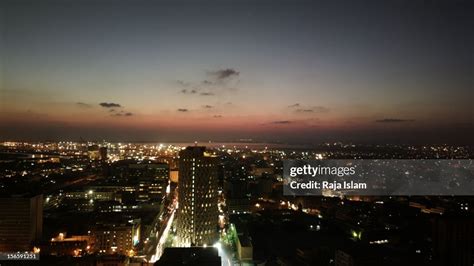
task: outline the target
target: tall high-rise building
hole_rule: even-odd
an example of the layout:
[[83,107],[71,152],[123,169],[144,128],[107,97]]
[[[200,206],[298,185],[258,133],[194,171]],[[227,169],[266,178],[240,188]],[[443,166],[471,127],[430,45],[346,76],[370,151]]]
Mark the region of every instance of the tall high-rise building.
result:
[[0,197],[0,252],[27,251],[32,251],[34,243],[40,240],[42,232],[42,219],[43,199],[42,195],[31,196],[27,195]]
[[178,201],[179,205],[177,220],[177,233],[180,246],[186,247],[195,245],[196,246],[212,245],[218,240],[217,227],[218,221],[217,162],[217,157],[206,152],[206,147],[188,147],[179,153]]

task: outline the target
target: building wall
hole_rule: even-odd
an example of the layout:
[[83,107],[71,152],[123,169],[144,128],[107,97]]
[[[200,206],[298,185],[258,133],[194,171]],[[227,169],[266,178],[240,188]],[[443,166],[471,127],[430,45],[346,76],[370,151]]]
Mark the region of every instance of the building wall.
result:
[[217,183],[217,158],[206,154],[204,147],[190,147],[180,152],[179,167],[178,198],[179,205],[177,221],[177,232],[180,246],[189,246],[193,245],[200,246],[214,244],[217,239],[218,210],[217,205],[218,200]]
[[133,250],[134,246],[134,237],[137,236],[136,238],[139,239],[139,234],[140,227],[136,224],[131,224],[115,225],[111,224],[106,226],[101,226],[93,230],[92,234],[95,238],[94,251],[100,253],[104,253],[111,254],[115,253],[124,255],[128,255],[130,250]]
[[433,244],[434,244],[435,260],[438,264],[436,265],[449,265],[454,266],[473,265],[474,261],[474,223],[470,217],[440,217],[434,221]]
[[0,198],[0,252],[11,251],[31,251],[35,241],[39,241],[42,233],[42,228],[43,198],[41,194],[33,197],[18,197]]
[[253,257],[253,247],[250,241],[247,236],[242,235],[238,235],[236,243],[238,256],[239,260],[244,261],[252,261]]

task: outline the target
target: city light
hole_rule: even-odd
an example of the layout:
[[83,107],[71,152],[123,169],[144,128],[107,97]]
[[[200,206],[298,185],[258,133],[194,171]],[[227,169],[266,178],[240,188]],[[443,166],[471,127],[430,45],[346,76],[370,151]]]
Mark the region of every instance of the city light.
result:
[[219,242],[215,242],[217,243],[213,244],[213,247],[219,250],[219,252],[222,248],[222,244]]

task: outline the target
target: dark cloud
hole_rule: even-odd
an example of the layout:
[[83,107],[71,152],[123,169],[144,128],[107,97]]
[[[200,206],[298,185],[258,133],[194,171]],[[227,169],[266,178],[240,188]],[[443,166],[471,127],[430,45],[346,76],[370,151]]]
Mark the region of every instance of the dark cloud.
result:
[[180,92],[184,94],[196,94],[197,92],[197,90],[195,89],[187,90],[189,89],[182,89]]
[[296,112],[311,113],[315,111],[311,109],[297,109]]
[[295,110],[295,112],[300,113],[325,113],[329,112],[329,108],[322,106],[314,106],[316,107],[304,108],[299,108]]
[[239,83],[239,79],[235,79],[236,83],[234,85],[234,77],[238,77],[241,73],[232,68],[227,68],[214,71],[207,71],[207,78],[202,80],[201,82],[189,82],[181,80],[177,80],[176,83],[182,87],[185,87],[180,90],[180,93],[185,94],[198,94],[202,96],[212,96],[221,93],[225,91],[234,92],[238,90],[237,88],[229,86],[235,86]]
[[184,108],[180,108],[176,110],[179,112],[188,112],[189,110]]
[[93,107],[89,104],[81,102],[77,102],[76,105],[83,108],[88,108]]
[[416,120],[408,119],[403,119],[391,118],[387,118],[385,119],[375,120],[376,123],[400,123],[409,122],[413,122]]
[[182,80],[177,80],[176,83],[181,86],[187,87],[191,84]]
[[232,77],[236,77],[239,76],[240,72],[236,71],[237,70],[230,68],[226,68],[228,69],[223,69],[215,71],[210,71],[209,74],[213,76],[218,80],[224,80]]
[[196,94],[197,92],[198,91],[194,89],[190,90],[186,89],[182,89],[180,92],[183,94]]
[[210,109],[214,107],[210,105],[204,105],[203,108]]
[[280,120],[278,121],[274,121],[270,123],[272,124],[288,124],[292,123],[291,121],[287,120]]
[[124,116],[128,116],[126,117],[133,116],[133,113],[129,112],[122,111],[118,112],[114,112],[116,111],[113,109],[111,109],[110,112],[112,112],[111,116],[119,117]]
[[115,112],[117,110],[113,109],[110,109],[109,112]]
[[314,106],[312,107],[304,106],[299,103],[294,103],[296,104],[289,105],[288,108],[294,109],[294,112],[299,113],[325,113],[329,112],[330,109],[326,107],[322,106]]
[[111,103],[103,102],[99,104],[101,106],[105,108],[108,108],[121,107],[121,105],[116,103]]
[[217,118],[222,118],[224,116],[220,115],[215,115],[212,117]]

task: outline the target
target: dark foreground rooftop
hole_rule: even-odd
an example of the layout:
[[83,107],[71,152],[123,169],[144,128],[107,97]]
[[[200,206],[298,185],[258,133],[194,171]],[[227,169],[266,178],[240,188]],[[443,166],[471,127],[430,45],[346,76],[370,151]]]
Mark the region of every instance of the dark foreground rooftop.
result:
[[169,266],[182,265],[205,266],[221,266],[221,260],[216,249],[211,247],[206,248],[202,247],[191,247],[189,248],[166,248],[163,253],[160,259],[153,265],[158,266],[162,266],[164,265]]

